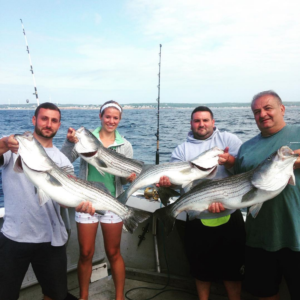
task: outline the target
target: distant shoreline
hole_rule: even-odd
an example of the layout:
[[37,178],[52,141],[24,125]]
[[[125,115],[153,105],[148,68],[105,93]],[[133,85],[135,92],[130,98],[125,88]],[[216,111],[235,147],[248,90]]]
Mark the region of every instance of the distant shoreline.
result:
[[[101,107],[94,108],[96,107],[62,107],[58,106],[60,110],[99,110],[100,108]],[[122,107],[124,111],[125,110],[147,110],[151,109],[152,110],[157,110],[157,107]],[[2,110],[28,110],[34,110],[37,108],[30,107],[32,108],[16,107],[13,107],[9,108],[0,108],[0,112]],[[212,108],[215,109],[222,109],[226,108],[237,109],[241,109],[250,108],[250,104],[249,106],[235,106],[237,107],[232,106],[214,107]],[[163,110],[166,109],[194,109],[197,105],[193,106],[195,107],[161,107],[159,108]]]
[[[215,103],[210,105],[211,104],[204,104],[200,103],[192,106],[168,106],[160,106],[161,111],[162,110],[169,109],[167,110],[173,109],[175,110],[180,109],[189,110],[193,109],[200,104],[201,105],[210,107],[212,109],[251,109],[250,104],[238,105],[235,106],[234,104],[216,106],[219,105]],[[59,109],[62,110],[99,110],[100,106],[96,107],[94,106],[59,106],[58,104]],[[153,106],[144,105],[138,106],[125,105],[121,107],[125,110],[157,110],[157,107]],[[31,105],[33,106],[27,107],[20,107],[16,106],[8,107],[1,107],[0,105],[0,111],[7,111],[11,110],[15,111],[20,110],[35,110],[36,106]],[[300,102],[296,102],[295,104],[290,102],[291,103],[286,103],[285,107],[298,107],[300,106]],[[167,104],[162,104],[165,105]]]
[[[98,110],[101,108],[97,108],[89,107],[91,108],[85,107],[57,107],[61,110]],[[157,110],[157,107],[127,107],[123,107],[123,110],[135,110],[152,109]],[[228,108],[237,109],[241,109],[250,108],[250,104],[249,106],[233,106],[213,107],[213,109],[221,109]],[[35,110],[35,108],[26,108],[21,107],[17,108],[0,108],[0,112],[2,110],[26,110]],[[161,107],[158,109],[193,109],[197,106],[193,107]]]

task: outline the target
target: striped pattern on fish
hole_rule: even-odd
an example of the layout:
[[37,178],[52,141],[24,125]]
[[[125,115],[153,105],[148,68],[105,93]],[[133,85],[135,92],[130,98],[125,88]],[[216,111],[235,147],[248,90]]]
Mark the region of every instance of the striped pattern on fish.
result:
[[167,176],[172,184],[179,187],[185,188],[191,185],[193,181],[206,178],[209,176],[212,178],[215,174],[217,169],[219,156],[218,155],[223,153],[223,151],[216,147],[214,147],[198,156],[191,161],[185,162],[180,162],[166,163],[158,165],[151,166],[147,168],[143,169],[142,173],[134,181],[123,194],[121,194],[118,198],[120,202],[125,203],[128,198],[137,190],[153,184],[158,183],[162,176]]
[[[130,208],[120,202],[104,190],[97,187],[87,181],[77,178],[69,173],[67,169],[58,167],[48,156],[44,149],[34,137],[31,133],[26,133],[22,135],[14,135],[19,142],[19,155],[15,163],[14,168],[15,172],[23,172],[38,190],[38,195],[41,206],[51,199],[62,205],[69,207],[76,207],[83,201],[89,201],[93,203],[94,208],[98,211],[102,212],[107,210],[111,211],[120,216],[124,223],[125,228],[132,233],[137,227],[139,223],[147,219],[150,215],[149,213]],[[99,187],[102,184],[97,183]]]
[[78,142],[75,145],[75,149],[79,156],[97,169],[100,174],[104,175],[104,171],[119,177],[123,177],[128,178],[133,172],[137,175],[141,173],[143,166],[143,162],[128,158],[125,156],[111,149],[104,147],[100,142],[90,131],[83,127],[76,130],[76,137],[78,138]]
[[183,211],[187,212],[190,220],[199,217],[200,213],[208,209],[209,205],[215,202],[221,202],[227,210],[250,207],[249,212],[254,217],[256,217],[263,203],[275,197],[282,192],[288,183],[295,185],[295,177],[293,171],[293,166],[298,157],[289,147],[283,146],[253,170],[247,172],[222,179],[205,182],[196,186],[188,192],[183,195],[174,203],[164,208],[160,209],[155,212],[156,217],[164,223],[167,234],[172,230],[175,218]]

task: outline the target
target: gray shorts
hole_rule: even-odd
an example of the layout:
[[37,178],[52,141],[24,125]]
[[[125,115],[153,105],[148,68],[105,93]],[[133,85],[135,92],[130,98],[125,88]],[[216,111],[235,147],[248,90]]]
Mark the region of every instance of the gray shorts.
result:
[[63,300],[67,295],[67,259],[65,246],[54,247],[49,243],[21,243],[10,240],[1,233],[0,234],[0,299],[10,300],[14,300],[18,299],[21,286],[25,275],[31,262],[35,274],[38,281],[41,286],[43,294],[55,300]]

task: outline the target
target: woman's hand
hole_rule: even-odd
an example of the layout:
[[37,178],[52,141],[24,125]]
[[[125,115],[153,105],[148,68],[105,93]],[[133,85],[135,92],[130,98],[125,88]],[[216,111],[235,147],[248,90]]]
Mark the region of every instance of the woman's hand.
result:
[[78,138],[76,136],[76,130],[70,127],[68,130],[67,134],[67,138],[69,142],[76,143],[78,142]]
[[128,177],[126,178],[127,182],[131,182],[130,183],[134,181],[136,178],[137,177],[135,173],[133,173]]
[[91,202],[87,201],[83,201],[74,209],[78,212],[85,213],[87,213],[93,216],[95,212],[95,208],[93,206]]

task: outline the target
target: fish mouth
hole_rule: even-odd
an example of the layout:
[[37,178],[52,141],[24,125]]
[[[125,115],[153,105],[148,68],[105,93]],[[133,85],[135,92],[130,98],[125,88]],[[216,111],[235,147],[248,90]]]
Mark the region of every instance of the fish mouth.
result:
[[83,153],[80,154],[85,157],[92,157],[93,156],[98,152],[96,151],[93,152]]
[[77,133],[82,133],[82,130],[83,132],[85,128],[83,126],[76,130]]
[[26,140],[32,141],[33,139],[33,134],[29,131],[27,131],[22,134],[15,134],[14,137],[18,140],[22,139],[23,138],[28,139]]
[[215,166],[211,168],[204,168],[192,163],[193,166],[202,171],[207,172],[205,171],[210,171],[210,169],[212,173],[217,167],[218,166]]
[[291,150],[288,146],[284,146],[280,148],[277,153],[278,153],[279,157],[283,158],[281,159],[286,159],[290,158],[299,157],[299,154],[294,153],[292,149]]

